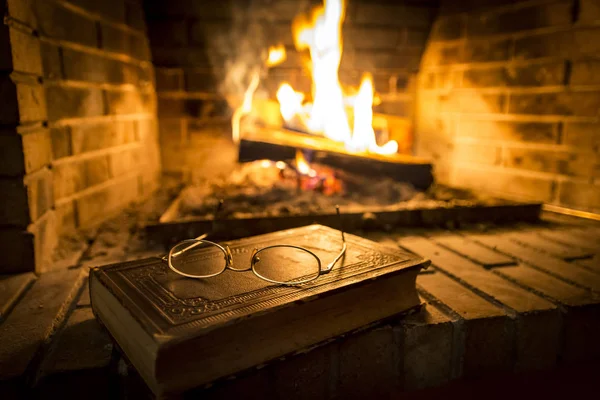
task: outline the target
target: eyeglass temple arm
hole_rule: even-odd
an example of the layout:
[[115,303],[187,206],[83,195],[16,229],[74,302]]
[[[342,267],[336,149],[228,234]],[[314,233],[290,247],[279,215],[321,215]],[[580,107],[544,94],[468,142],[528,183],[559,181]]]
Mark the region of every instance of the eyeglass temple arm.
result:
[[340,252],[332,262],[328,264],[324,270],[323,269],[321,273],[328,273],[332,270],[335,265],[344,255],[346,251],[347,247],[347,245],[345,241],[345,236],[342,224],[340,211],[339,210],[339,206],[336,206],[336,212],[339,219],[339,223],[341,234],[343,246],[342,245],[342,249]]
[[[220,199],[217,205],[212,223],[212,231],[215,232],[215,222],[218,214],[221,210],[223,206],[224,200]],[[176,257],[193,248],[202,243],[200,242],[196,242],[188,246],[177,252],[172,254],[172,257]],[[204,239],[210,234],[205,233],[193,239],[200,241]],[[161,259],[165,260],[168,258],[168,254]]]
[[208,235],[209,234],[205,233],[193,239],[193,240],[197,240],[198,242],[193,243],[178,251],[172,254],[172,257],[176,257],[193,248],[201,244],[201,240],[205,239]]
[[332,270],[335,265],[344,255],[346,251],[347,246],[345,242],[344,241],[341,251],[331,263],[327,265],[325,269],[320,272],[323,273],[328,273]]

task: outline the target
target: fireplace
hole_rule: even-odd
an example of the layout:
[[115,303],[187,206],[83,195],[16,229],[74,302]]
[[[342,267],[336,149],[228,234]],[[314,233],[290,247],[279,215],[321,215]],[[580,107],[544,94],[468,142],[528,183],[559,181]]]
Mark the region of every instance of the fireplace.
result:
[[[591,6],[584,2],[517,3],[510,5],[500,1],[481,5],[463,2],[375,2],[347,1],[341,30],[342,50],[338,77],[344,90],[357,93],[366,72],[371,75],[374,88],[373,122],[379,144],[395,139],[399,153],[433,164],[435,182],[500,197],[545,203],[545,208],[564,208],[598,212],[597,182],[598,144],[594,137],[596,95],[592,78],[594,48],[581,45],[593,34]],[[218,7],[190,7],[186,4],[153,2],[146,9],[157,80],[158,109],[163,173],[194,181],[235,169],[235,159],[284,158],[285,152],[271,157],[274,148],[249,146],[261,141],[279,145],[291,140],[290,151],[300,148],[295,122],[283,121],[277,99],[283,83],[305,98],[313,96],[314,65],[307,62],[307,50],[300,45],[297,25],[311,21],[310,9],[322,2],[261,2],[220,2]],[[230,116],[242,108],[246,94],[252,92],[252,106],[240,121],[240,150],[229,139],[229,128],[218,134],[217,124],[230,125]],[[286,56],[282,63],[265,67],[269,48],[282,49]],[[390,127],[382,136],[376,127],[380,120]],[[552,46],[553,41],[569,43],[572,36],[577,46]],[[327,143],[320,142],[311,148],[327,148]],[[279,126],[293,129],[282,135]],[[253,87],[253,74],[261,77]]]
[[[2,247],[11,256],[3,266],[4,272],[52,269],[52,253],[60,236],[91,228],[133,202],[139,202],[158,187],[160,175],[189,183],[230,174],[244,157],[278,159],[278,152],[265,147],[247,147],[266,141],[280,151],[287,142],[289,151],[303,148],[305,157],[323,148],[338,156],[358,153],[387,161],[400,159],[423,168],[391,173],[410,181],[415,176],[426,188],[431,182],[515,200],[545,203],[548,208],[599,212],[597,113],[596,60],[594,43],[596,7],[589,1],[512,2],[366,1],[328,2],[339,6],[332,26],[338,25],[340,37],[329,50],[340,50],[338,76],[345,103],[347,125],[354,122],[354,104],[367,101],[367,126],[374,128],[370,144],[333,145],[330,139],[321,140],[323,129],[306,144],[306,121],[285,121],[277,99],[287,90],[293,102],[303,97],[301,108],[329,101],[315,97],[315,64],[310,61],[320,50],[301,41],[298,24],[314,29],[319,1],[134,1],[125,0],[96,5],[84,1],[32,2],[8,1],[2,36],[2,152]],[[345,129],[336,127],[324,135],[334,136]],[[397,147],[383,151],[387,141]]]
[[[113,390],[115,370],[125,382],[123,361],[110,359],[111,344],[94,322],[86,287],[87,267],[156,255],[175,241],[210,232],[216,240],[236,238],[314,223],[336,226],[335,205],[339,204],[346,229],[430,259],[433,267],[417,278],[417,289],[425,306],[412,316],[366,329],[301,356],[241,376],[237,383],[217,382],[214,391],[246,391],[244,384],[267,396],[290,391],[306,398],[306,387],[331,397],[363,390],[365,397],[381,388],[421,389],[480,374],[541,369],[598,357],[600,272],[599,229],[563,214],[600,220],[600,90],[598,49],[600,6],[593,0],[374,0],[273,0],[6,0],[0,4],[0,174],[0,339],[9,346],[0,346],[0,392],[8,381],[35,386],[53,372],[101,370],[105,391]],[[313,60],[333,56],[334,69],[324,69]],[[311,47],[321,23],[326,45]],[[539,223],[540,209],[553,215]],[[317,386],[298,384],[303,378]]]

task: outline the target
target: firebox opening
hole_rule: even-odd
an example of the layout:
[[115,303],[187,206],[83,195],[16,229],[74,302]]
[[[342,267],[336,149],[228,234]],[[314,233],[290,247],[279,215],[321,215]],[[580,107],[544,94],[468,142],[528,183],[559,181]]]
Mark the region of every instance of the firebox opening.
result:
[[[364,45],[358,37],[365,26],[373,23],[358,17],[361,12],[344,0],[330,0],[314,4],[298,4],[282,18],[273,4],[244,8],[232,6],[233,24],[226,33],[211,30],[206,33],[206,54],[212,67],[223,61],[222,80],[217,83],[217,91],[227,102],[231,111],[223,117],[230,118],[231,140],[239,164],[232,162],[221,170],[214,164],[189,168],[190,185],[178,198],[180,218],[217,218],[211,214],[215,202],[224,200],[229,216],[240,217],[316,215],[326,213],[338,204],[348,212],[378,210],[412,201],[436,201],[441,195],[434,189],[427,193],[433,182],[431,161],[413,156],[412,117],[398,112],[388,114],[379,112],[383,103],[413,99],[411,89],[398,87],[400,73],[404,82],[416,77],[416,63],[388,63],[387,67],[357,62],[356,58]],[[395,32],[399,27],[388,27],[383,30],[390,34],[388,53],[398,46],[414,54],[421,53],[424,43],[412,44]],[[269,19],[276,20],[280,35],[269,35]],[[219,153],[221,149],[218,143],[206,142],[206,152]],[[430,25],[433,13],[428,17],[425,6],[421,25]],[[233,52],[223,51],[224,40],[233,45]],[[301,75],[309,85],[301,85],[297,79]],[[469,203],[475,196],[455,200]],[[348,82],[348,75],[358,80]]]

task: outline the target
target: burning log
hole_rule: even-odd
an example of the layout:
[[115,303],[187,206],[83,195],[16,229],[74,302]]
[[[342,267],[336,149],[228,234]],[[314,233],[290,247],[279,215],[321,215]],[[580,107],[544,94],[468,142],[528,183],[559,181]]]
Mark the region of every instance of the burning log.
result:
[[[313,84],[310,99],[305,93],[297,92],[288,82],[282,82],[276,94],[277,104],[269,100],[260,101],[256,98],[246,112],[250,125],[248,129],[241,129],[241,120],[234,120],[234,141],[238,142],[237,127],[240,131],[239,161],[244,162],[265,159],[276,161],[294,159],[298,149],[307,153],[310,163],[319,163],[353,173],[359,173],[371,179],[391,178],[398,181],[411,183],[415,188],[425,190],[433,183],[432,168],[429,161],[405,155],[410,151],[410,127],[401,123],[401,136],[390,135],[389,125],[397,125],[393,119],[373,114],[375,95],[372,75],[364,73],[359,88],[343,88],[339,80],[339,67],[342,55],[341,27],[345,16],[346,2],[342,0],[326,1],[309,13],[298,15],[291,26],[297,51],[307,51],[310,56],[310,71]],[[281,129],[282,125],[295,130]]]
[[401,154],[382,155],[369,153],[353,153],[348,151],[343,144],[320,136],[301,133],[289,130],[260,127],[245,129],[240,142],[238,158],[239,162],[247,162],[264,159],[276,161],[294,159],[297,148],[312,153],[311,161],[337,168],[347,171],[377,178],[386,177],[396,180],[410,183],[417,189],[425,190],[433,183],[432,166],[428,160],[407,155]]

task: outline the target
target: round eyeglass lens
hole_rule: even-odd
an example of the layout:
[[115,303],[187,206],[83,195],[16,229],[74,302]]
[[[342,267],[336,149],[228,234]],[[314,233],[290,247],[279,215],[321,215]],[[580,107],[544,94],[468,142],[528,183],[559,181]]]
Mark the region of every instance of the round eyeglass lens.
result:
[[222,272],[226,267],[226,254],[220,247],[212,243],[206,241],[190,240],[186,240],[179,243],[170,250],[169,257],[169,264],[171,268],[182,275],[195,278],[200,278],[213,276]]
[[252,267],[255,273],[262,278],[274,282],[284,284],[298,284],[307,282],[315,279],[319,276],[320,266],[320,261],[315,255],[307,250],[295,247],[282,245],[267,247],[260,250],[255,254],[252,260]]

